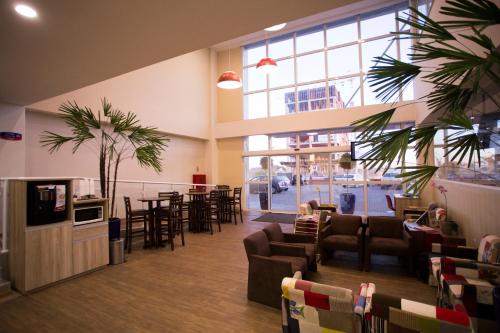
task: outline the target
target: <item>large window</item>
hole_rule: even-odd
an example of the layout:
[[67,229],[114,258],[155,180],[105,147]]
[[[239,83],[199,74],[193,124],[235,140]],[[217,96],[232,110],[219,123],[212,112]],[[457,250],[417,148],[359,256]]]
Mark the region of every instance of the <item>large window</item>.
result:
[[[333,203],[340,205],[342,195],[347,192],[355,194],[355,213],[363,215],[394,215],[388,206],[386,196],[393,198],[394,194],[402,193],[405,188],[397,176],[400,172],[397,164],[392,165],[385,173],[366,169],[359,160],[351,170],[341,169],[339,162],[343,154],[350,152],[350,143],[356,140],[357,133],[350,128],[329,129],[247,137],[246,142],[246,175],[247,185],[246,196],[247,208],[254,209],[286,211],[296,211],[299,204],[314,199],[321,203]],[[416,161],[414,151],[409,149],[403,163],[407,165],[415,165]],[[388,126],[387,131],[413,126],[413,123],[396,123]],[[295,151],[300,147],[300,152]],[[272,180],[269,185],[268,179]]]
[[[405,12],[405,5],[401,4],[372,13],[364,14],[340,21],[329,23],[245,46],[243,50],[245,119],[251,119],[290,114],[294,113],[333,109],[339,109],[380,103],[366,79],[366,74],[371,66],[375,64],[374,57],[385,54],[404,61],[408,61],[407,55],[411,46],[408,40],[394,40],[390,32],[408,30],[409,28],[397,23],[396,18]],[[278,71],[266,76],[255,69],[256,64],[262,57],[270,56],[277,61]],[[411,86],[395,97],[394,101],[413,99],[413,87]]]
[[434,157],[435,165],[441,167],[438,172],[438,177],[451,180],[494,186],[500,186],[500,112],[478,115],[472,117],[474,130],[479,136],[482,144],[481,159],[480,164],[475,154],[473,160],[472,165],[468,168],[468,158],[466,158],[459,164],[451,162],[451,158],[456,152],[452,152],[448,156],[447,138],[454,134],[452,130],[445,130],[439,131],[434,140]]

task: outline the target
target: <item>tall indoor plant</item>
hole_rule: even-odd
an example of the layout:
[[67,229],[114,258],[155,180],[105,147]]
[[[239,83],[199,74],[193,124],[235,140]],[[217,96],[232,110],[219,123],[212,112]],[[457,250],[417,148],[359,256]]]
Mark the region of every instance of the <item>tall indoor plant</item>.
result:
[[116,183],[119,167],[122,161],[128,159],[136,159],[141,166],[153,168],[157,172],[161,172],[162,168],[161,154],[167,146],[168,138],[162,134],[158,133],[156,127],[147,127],[140,125],[136,115],[131,112],[124,112],[113,108],[111,104],[104,97],[102,101],[102,109],[95,112],[88,107],[81,107],[75,102],[68,101],[59,106],[60,116],[72,132],[67,136],[48,131],[45,131],[41,138],[42,145],[48,147],[50,154],[57,151],[66,143],[73,143],[72,153],[76,153],[83,144],[89,144],[97,148],[99,163],[100,190],[102,198],[110,198],[110,216],[115,218],[115,205]]
[[385,102],[389,101],[403,89],[407,88],[416,77],[431,87],[430,91],[415,102],[424,103],[431,113],[432,121],[426,122],[418,127],[408,127],[396,131],[384,132],[397,109],[405,106],[395,107],[353,123],[355,130],[361,132],[357,139],[371,150],[362,157],[367,168],[386,171],[392,163],[402,161],[409,146],[414,146],[415,153],[423,163],[415,166],[402,166],[403,171],[399,176],[409,183],[408,191],[418,193],[423,189],[440,167],[427,164],[434,137],[440,129],[448,129],[445,139],[449,161],[459,164],[465,160],[471,166],[474,159],[480,164],[480,154],[483,147],[483,139],[494,134],[488,129],[478,131],[474,128],[471,115],[486,111],[477,109],[477,105],[493,107],[485,112],[498,112],[500,108],[498,93],[500,89],[500,59],[499,46],[494,44],[490,36],[485,32],[487,28],[500,24],[500,10],[493,2],[486,0],[448,0],[439,10],[447,19],[437,22],[412,7],[406,18],[397,18],[401,23],[412,28],[408,31],[401,31],[393,34],[399,39],[408,38],[414,40],[409,57],[412,62],[406,63],[386,55],[375,58],[376,63],[369,72],[368,76],[370,84],[374,88],[378,98]]

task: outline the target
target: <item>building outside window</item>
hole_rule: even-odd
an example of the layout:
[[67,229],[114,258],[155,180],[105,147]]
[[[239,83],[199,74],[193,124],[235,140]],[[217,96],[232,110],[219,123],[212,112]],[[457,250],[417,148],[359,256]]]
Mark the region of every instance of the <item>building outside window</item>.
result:
[[[407,4],[403,3],[382,10],[324,24],[303,30],[251,44],[243,47],[243,61],[244,101],[245,119],[251,119],[285,115],[300,112],[343,109],[380,103],[365,77],[369,68],[375,64],[374,57],[385,54],[407,62],[410,45],[410,40],[394,40],[390,33],[396,31],[406,31],[410,28],[396,21],[396,17],[404,17],[407,10]],[[266,76],[255,69],[256,64],[261,58],[269,56],[277,61],[278,71]],[[413,87],[409,86],[392,101],[413,100]]]

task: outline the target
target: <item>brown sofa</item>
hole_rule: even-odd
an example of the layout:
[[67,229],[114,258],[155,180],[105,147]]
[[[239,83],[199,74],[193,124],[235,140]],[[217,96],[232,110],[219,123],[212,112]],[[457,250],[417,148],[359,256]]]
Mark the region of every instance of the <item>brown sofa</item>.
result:
[[383,216],[370,216],[368,219],[368,227],[365,232],[365,270],[370,270],[371,266],[371,254],[379,254],[395,256],[402,258],[407,258],[409,271],[412,271],[412,250],[411,237],[404,229],[403,222],[400,218]]
[[261,303],[279,309],[281,306],[281,282],[284,277],[292,277],[295,271],[301,271],[304,275],[307,271],[307,258],[305,248],[301,246],[287,245],[269,242],[266,234],[262,231],[258,231],[246,237],[243,241],[249,263],[248,275],[247,296],[249,300]]
[[349,215],[331,214],[331,224],[327,226],[320,231],[320,242],[321,264],[324,265],[332,255],[334,251],[339,250],[358,252],[358,265],[360,270],[362,270],[363,256],[363,236],[362,221],[361,216]]
[[317,253],[316,249],[315,238],[313,235],[299,234],[283,233],[281,227],[278,223],[272,223],[262,229],[266,235],[268,239],[271,243],[294,245],[295,246],[301,246],[305,248],[305,252],[307,257],[308,267],[309,271],[317,271],[316,254]]

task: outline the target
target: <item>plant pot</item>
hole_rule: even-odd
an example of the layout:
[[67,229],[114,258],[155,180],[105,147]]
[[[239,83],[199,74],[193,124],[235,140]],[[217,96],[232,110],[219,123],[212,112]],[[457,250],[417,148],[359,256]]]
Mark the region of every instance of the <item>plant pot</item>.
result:
[[341,193],[340,196],[340,207],[343,214],[353,214],[355,209],[356,198],[355,194],[351,193]]
[[108,221],[109,241],[115,240],[119,240],[120,238],[121,223],[121,219],[117,218],[109,218]]
[[452,235],[456,235],[458,230],[458,225],[453,221],[442,221],[440,224],[441,228],[441,232],[445,235],[452,236]]

